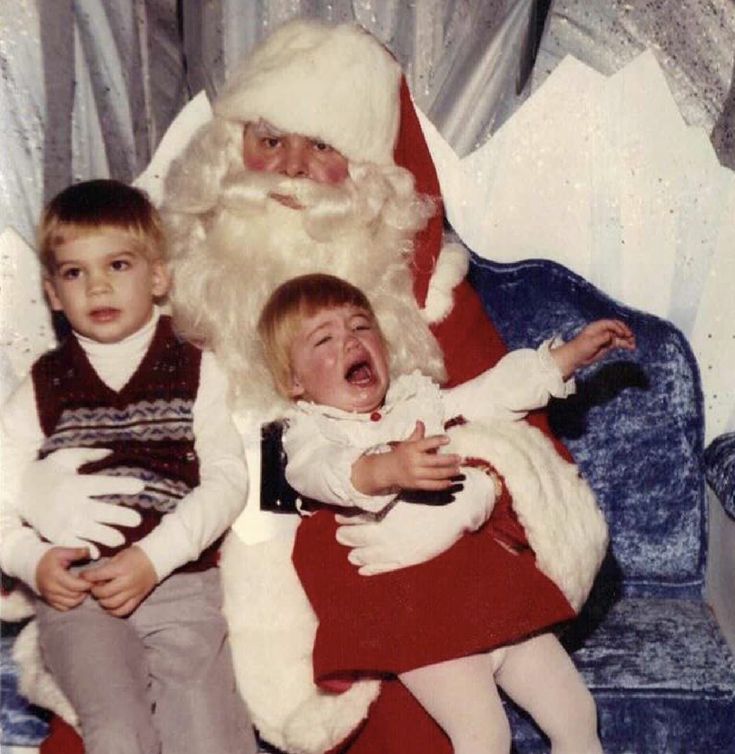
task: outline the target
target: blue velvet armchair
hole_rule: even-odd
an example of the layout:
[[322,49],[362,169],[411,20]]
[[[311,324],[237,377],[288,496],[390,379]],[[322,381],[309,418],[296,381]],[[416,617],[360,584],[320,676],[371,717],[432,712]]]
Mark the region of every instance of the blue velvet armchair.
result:
[[[564,267],[546,260],[497,265],[474,257],[470,274],[485,306],[510,348],[535,345],[555,332],[568,337],[589,320],[615,316],[628,322],[636,333],[637,352],[617,354],[579,374],[577,395],[550,407],[551,426],[570,449],[596,493],[609,522],[611,538],[608,554],[583,614],[562,636],[597,700],[602,741],[606,754],[733,754],[735,748],[735,434],[723,435],[704,450],[703,402],[697,365],[685,338],[671,323],[621,306]],[[511,709],[515,745],[519,754],[549,751],[540,733],[518,709]]]
[[[535,345],[555,332],[568,336],[591,319],[614,316],[626,320],[637,334],[637,352],[612,355],[579,375],[577,396],[551,406],[550,418],[555,431],[566,442],[597,494],[612,530],[609,552],[582,616],[562,636],[597,700],[602,739],[607,754],[732,754],[735,750],[735,440],[735,435],[721,436],[704,451],[703,402],[696,362],[684,337],[668,322],[621,306],[560,265],[543,260],[500,265],[473,257],[470,275],[486,307],[510,348]],[[548,752],[548,745],[531,721],[509,703],[517,754]],[[3,743],[22,742],[15,734],[3,701]],[[3,699],[12,697],[12,666],[3,658]],[[25,710],[14,718],[29,726]]]

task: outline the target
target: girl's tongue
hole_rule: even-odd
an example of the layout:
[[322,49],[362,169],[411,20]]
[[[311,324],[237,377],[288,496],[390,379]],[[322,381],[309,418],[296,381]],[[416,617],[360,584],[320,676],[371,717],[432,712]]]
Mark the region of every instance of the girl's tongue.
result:
[[351,366],[347,371],[345,376],[348,382],[355,385],[365,385],[370,383],[373,378],[373,373],[370,364],[366,361],[361,361]]

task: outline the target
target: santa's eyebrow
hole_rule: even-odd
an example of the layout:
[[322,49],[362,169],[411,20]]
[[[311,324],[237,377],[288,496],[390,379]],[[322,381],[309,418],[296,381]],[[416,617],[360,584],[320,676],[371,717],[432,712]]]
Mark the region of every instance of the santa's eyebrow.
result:
[[252,123],[252,126],[254,134],[259,137],[273,137],[278,138],[283,137],[285,133],[268,122],[262,119],[261,119],[256,122]]

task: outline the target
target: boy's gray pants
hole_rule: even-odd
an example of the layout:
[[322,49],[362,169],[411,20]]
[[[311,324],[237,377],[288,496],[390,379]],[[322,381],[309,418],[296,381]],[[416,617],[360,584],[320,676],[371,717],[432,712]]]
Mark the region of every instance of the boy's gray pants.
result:
[[90,596],[78,607],[63,613],[37,600],[37,613],[41,650],[45,663],[80,717],[86,754],[254,754],[257,750],[249,715],[236,689],[225,619],[221,612],[222,595],[218,568],[202,572],[174,574],[160,583],[127,619],[111,616]]

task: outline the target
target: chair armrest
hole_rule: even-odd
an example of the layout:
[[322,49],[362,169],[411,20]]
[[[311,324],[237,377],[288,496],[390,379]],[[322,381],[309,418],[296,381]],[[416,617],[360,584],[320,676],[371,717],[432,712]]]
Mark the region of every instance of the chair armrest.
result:
[[715,492],[725,511],[730,518],[735,520],[735,431],[718,436],[707,448],[704,455],[705,469],[705,475],[710,488]]
[[707,448],[704,454],[705,474],[708,484],[709,517],[708,558],[705,585],[706,600],[712,608],[728,643],[735,654],[735,600],[731,599],[735,591],[735,432],[720,435]]
[[607,591],[610,596],[618,589],[629,595],[701,599],[706,559],[706,499],[703,457],[704,443],[704,416],[697,362],[685,337],[672,323],[621,305],[563,266],[544,260],[529,260],[503,265],[472,257],[469,276],[490,316],[509,348],[534,347],[555,332],[568,338],[591,320],[614,317],[627,322],[636,334],[636,352],[613,352],[603,361],[579,372],[576,396],[549,406],[549,420],[557,436],[566,444],[595,493],[609,523],[615,567],[615,588]]
[[[708,490],[709,515],[708,520],[708,550],[705,583],[705,599],[712,609],[724,636],[735,655],[735,601],[732,596],[735,592],[735,518],[726,512],[726,506],[711,486]],[[729,492],[732,496],[732,485]]]

